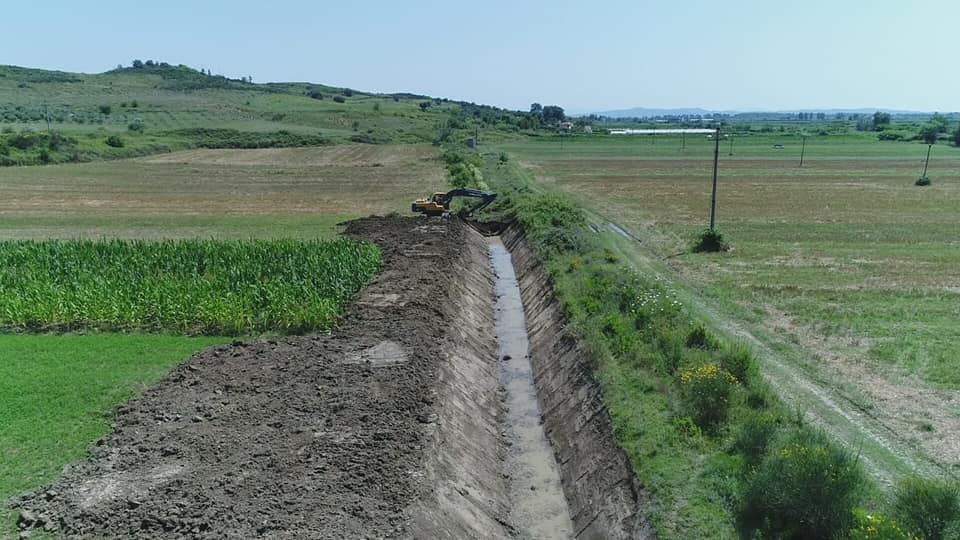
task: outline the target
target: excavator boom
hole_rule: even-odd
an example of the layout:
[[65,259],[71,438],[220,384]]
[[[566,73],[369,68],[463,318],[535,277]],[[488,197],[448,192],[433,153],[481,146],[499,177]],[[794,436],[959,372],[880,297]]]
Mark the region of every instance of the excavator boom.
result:
[[441,192],[436,193],[428,199],[418,199],[411,204],[411,211],[421,213],[430,216],[435,216],[442,215],[449,212],[451,204],[454,198],[461,197],[476,198],[481,199],[480,203],[465,213],[469,214],[487,206],[494,201],[496,197],[496,193],[485,192],[478,190],[466,188],[455,189],[445,193]]

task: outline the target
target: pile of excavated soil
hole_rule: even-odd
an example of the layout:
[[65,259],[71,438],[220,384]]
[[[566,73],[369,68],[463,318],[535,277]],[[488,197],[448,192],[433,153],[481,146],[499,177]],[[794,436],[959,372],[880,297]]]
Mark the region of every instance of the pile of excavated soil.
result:
[[[462,537],[444,516],[461,513],[460,520],[491,537],[509,534],[501,519],[505,512],[495,471],[501,458],[495,421],[498,416],[495,339],[491,332],[464,328],[474,312],[488,312],[476,324],[486,324],[492,310],[492,286],[485,274],[476,274],[473,283],[463,283],[463,267],[486,264],[481,246],[480,236],[457,222],[437,219],[371,218],[349,223],[346,235],[376,242],[384,252],[384,267],[330,335],[267,339],[217,346],[192,356],[159,383],[115,412],[113,433],[98,442],[85,462],[68,467],[60,480],[16,501],[24,531],[40,527],[68,537],[127,538],[251,538],[364,538],[433,536]],[[443,390],[441,365],[457,347],[478,351],[464,369],[477,369],[481,381],[460,380],[457,391]],[[445,411],[444,395],[482,392]],[[473,290],[480,305],[460,307],[460,297]],[[457,432],[474,420],[482,433]],[[472,438],[489,437],[483,448],[471,448]],[[471,464],[470,470],[449,470],[462,460]],[[450,438],[459,439],[459,447],[445,445]]]

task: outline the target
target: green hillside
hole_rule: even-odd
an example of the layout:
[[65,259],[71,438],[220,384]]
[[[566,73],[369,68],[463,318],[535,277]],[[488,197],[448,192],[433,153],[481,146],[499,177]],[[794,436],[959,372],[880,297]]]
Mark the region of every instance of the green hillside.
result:
[[150,62],[97,74],[79,74],[0,65],[0,165],[22,165],[118,158],[198,147],[217,148],[246,148],[310,146],[348,142],[371,143],[411,143],[434,142],[447,130],[451,119],[462,113],[460,105],[449,101],[407,94],[375,94],[309,83],[275,83],[261,84],[213,75],[184,66]]

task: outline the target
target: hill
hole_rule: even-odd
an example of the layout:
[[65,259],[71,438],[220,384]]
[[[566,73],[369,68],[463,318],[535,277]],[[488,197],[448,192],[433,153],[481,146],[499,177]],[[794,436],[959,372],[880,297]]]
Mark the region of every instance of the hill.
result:
[[417,143],[443,141],[453,129],[473,128],[472,123],[494,123],[509,111],[411,94],[378,94],[311,83],[254,83],[247,79],[231,79],[180,65],[136,61],[133,67],[123,67],[101,74],[81,74],[0,65],[0,165],[24,165],[127,157],[191,148],[249,148],[313,146],[346,142],[365,143]]

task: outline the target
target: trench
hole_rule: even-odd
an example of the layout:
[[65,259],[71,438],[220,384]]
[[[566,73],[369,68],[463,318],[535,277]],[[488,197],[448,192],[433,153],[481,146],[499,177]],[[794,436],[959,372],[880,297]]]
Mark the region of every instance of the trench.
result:
[[509,521],[521,538],[564,539],[573,537],[573,528],[569,510],[562,488],[556,460],[543,429],[529,354],[529,342],[523,305],[518,281],[510,254],[499,237],[488,237],[490,262],[494,272],[496,297],[495,316],[496,335],[499,344],[500,380],[504,389],[506,456],[504,465],[509,509]]

